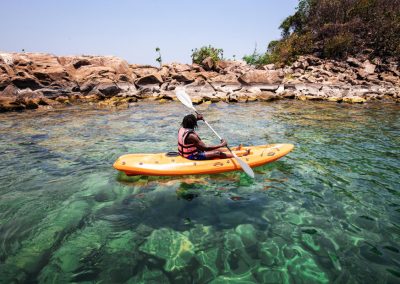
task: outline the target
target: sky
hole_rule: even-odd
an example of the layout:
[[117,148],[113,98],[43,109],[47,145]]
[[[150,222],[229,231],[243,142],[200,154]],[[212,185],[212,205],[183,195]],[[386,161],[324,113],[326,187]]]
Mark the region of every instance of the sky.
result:
[[112,55],[120,57],[133,64],[146,64],[157,65],[155,48],[160,47],[163,63],[180,62],[190,64],[192,49],[208,45],[223,49],[225,58],[231,59],[235,55],[240,60],[244,55],[252,53],[256,44],[258,52],[264,52],[269,42],[280,38],[279,26],[286,17],[294,13],[298,0],[133,0],[34,0],[0,0],[0,25],[2,29],[0,40],[0,51],[7,52],[41,52],[59,55]]

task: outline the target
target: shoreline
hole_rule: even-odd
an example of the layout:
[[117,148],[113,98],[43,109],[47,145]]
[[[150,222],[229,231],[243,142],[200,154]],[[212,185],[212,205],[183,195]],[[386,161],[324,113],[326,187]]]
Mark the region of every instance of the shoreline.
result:
[[41,53],[0,53],[0,112],[13,111],[21,111],[29,109],[48,109],[68,104],[83,103],[96,104],[100,107],[128,107],[132,103],[143,100],[155,100],[161,102],[176,100],[174,89],[183,85],[195,104],[222,102],[241,103],[257,101],[265,102],[286,99],[294,99],[302,101],[326,101],[340,103],[363,103],[373,101],[387,101],[400,102],[400,72],[398,62],[384,62],[378,58],[373,60],[349,58],[345,61],[324,60],[311,56],[301,56],[292,65],[278,68],[271,64],[256,68],[241,61],[220,61],[215,63],[207,59],[201,65],[176,63],[166,64],[159,68],[154,66],[129,64],[124,60],[111,56],[57,56]]

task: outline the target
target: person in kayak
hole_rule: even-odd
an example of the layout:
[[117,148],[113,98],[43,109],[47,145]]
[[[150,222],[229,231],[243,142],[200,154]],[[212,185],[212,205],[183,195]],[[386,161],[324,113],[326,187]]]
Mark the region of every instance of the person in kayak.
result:
[[222,139],[220,144],[213,146],[208,146],[203,142],[199,136],[194,130],[198,127],[197,122],[199,120],[203,120],[203,116],[201,114],[197,114],[197,118],[194,114],[189,114],[184,117],[182,122],[181,127],[178,132],[178,151],[180,155],[191,160],[205,160],[217,158],[232,158],[233,156],[231,153],[225,152],[227,149],[222,148],[227,146],[227,140]]

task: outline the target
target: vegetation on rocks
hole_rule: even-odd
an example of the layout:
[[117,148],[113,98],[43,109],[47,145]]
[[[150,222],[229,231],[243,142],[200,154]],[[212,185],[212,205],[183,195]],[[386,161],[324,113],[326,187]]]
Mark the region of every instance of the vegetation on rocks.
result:
[[255,66],[260,66],[265,65],[271,62],[270,58],[269,53],[259,53],[257,50],[257,46],[255,46],[253,53],[249,55],[246,55],[242,58],[247,64]]
[[322,58],[339,59],[349,56],[359,56],[388,58],[389,57],[400,57],[400,0],[300,0],[296,12],[284,20],[280,27],[282,31],[282,39],[270,43],[265,56],[267,63],[292,63],[299,55],[312,54]]
[[213,47],[210,45],[208,46],[204,46],[199,49],[196,48],[192,50],[192,55],[191,55],[193,63],[200,64],[206,59],[210,57],[212,60],[214,64],[223,59],[223,49]]

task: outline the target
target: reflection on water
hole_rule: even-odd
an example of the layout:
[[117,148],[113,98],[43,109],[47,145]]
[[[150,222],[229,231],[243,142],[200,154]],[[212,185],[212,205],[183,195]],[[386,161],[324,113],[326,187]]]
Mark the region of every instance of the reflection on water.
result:
[[[0,114],[0,283],[25,282],[58,283],[92,281],[106,283],[220,283],[224,282],[247,283],[328,283],[394,283],[400,281],[400,191],[399,187],[400,161],[400,106],[392,104],[353,105],[288,101],[275,103],[217,104],[199,107],[211,124],[232,144],[294,143],[296,149],[280,161],[255,169],[256,177],[253,181],[240,172],[215,175],[176,177],[128,177],[115,171],[111,166],[115,159],[122,154],[175,151],[177,129],[186,109],[178,103],[161,104],[141,103],[127,110],[99,110],[78,106],[46,113],[33,112]],[[199,133],[209,143],[217,143],[211,132],[201,124]]]

